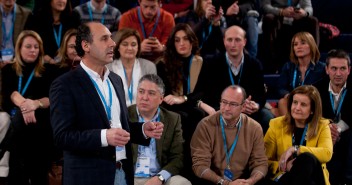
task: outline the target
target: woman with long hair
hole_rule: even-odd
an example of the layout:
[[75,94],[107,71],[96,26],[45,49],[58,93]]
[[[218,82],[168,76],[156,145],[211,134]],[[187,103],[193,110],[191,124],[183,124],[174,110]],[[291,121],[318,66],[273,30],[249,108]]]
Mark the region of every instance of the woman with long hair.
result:
[[53,139],[50,123],[48,108],[50,104],[48,99],[50,83],[50,78],[46,78],[45,74],[44,59],[44,52],[43,43],[39,35],[35,31],[24,30],[18,37],[15,48],[15,57],[12,65],[5,66],[2,70],[2,105],[4,110],[12,116],[10,128],[12,131],[9,148],[11,156],[9,163],[9,184],[14,184],[19,185],[31,183],[32,185],[37,184],[41,185],[48,184],[48,172],[53,146]]
[[291,61],[286,63],[283,67],[280,76],[278,83],[278,93],[281,99],[279,100],[278,107],[278,113],[277,115],[281,116],[286,114],[287,110],[287,97],[290,92],[295,88],[301,85],[312,85],[316,83],[320,80],[325,76],[325,64],[319,61],[320,55],[319,49],[313,37],[310,33],[306,32],[299,32],[293,36],[291,43],[290,59]]
[[269,128],[264,138],[266,153],[269,163],[268,177],[278,184],[293,185],[301,184],[308,185],[323,184],[330,185],[328,171],[325,164],[331,159],[333,152],[332,140],[329,125],[329,120],[322,118],[322,105],[319,92],[313,85],[304,85],[296,88],[288,95],[288,110],[285,116],[279,117],[271,120]]

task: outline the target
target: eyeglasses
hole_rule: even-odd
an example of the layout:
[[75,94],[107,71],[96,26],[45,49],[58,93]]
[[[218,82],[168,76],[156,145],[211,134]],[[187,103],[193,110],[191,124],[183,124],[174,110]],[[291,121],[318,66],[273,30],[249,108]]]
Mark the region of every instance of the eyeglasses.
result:
[[220,105],[221,104],[224,106],[228,105],[232,108],[238,107],[239,106],[243,104],[242,102],[241,104],[234,102],[229,102],[223,99],[220,101]]

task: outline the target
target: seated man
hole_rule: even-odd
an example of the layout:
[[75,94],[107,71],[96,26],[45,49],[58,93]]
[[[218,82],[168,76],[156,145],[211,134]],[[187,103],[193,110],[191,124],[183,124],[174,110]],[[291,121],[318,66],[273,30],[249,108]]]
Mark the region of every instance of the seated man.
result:
[[268,68],[269,72],[274,72],[277,70],[281,70],[282,65],[288,60],[291,40],[294,34],[301,31],[305,31],[310,33],[314,38],[319,47],[319,27],[318,20],[313,15],[313,10],[311,0],[263,0],[262,4],[264,16],[263,19],[263,24],[262,28],[263,30],[264,62],[264,66]]
[[223,8],[228,28],[229,26],[236,25],[241,26],[247,33],[247,43],[246,48],[252,57],[256,57],[257,55],[258,36],[259,32],[258,27],[258,20],[259,14],[256,8],[256,0],[241,0],[237,1],[229,0],[223,0],[222,3],[223,3],[222,8]]
[[170,13],[160,8],[160,0],[139,0],[140,6],[132,9],[124,13],[121,18],[119,25],[119,29],[127,27],[134,29],[138,31],[142,38],[141,49],[141,57],[149,60],[155,62],[155,58],[156,59],[162,55],[165,48],[164,44],[165,44],[172,30],[175,25],[174,18]]
[[121,14],[119,10],[111,5],[107,4],[107,0],[91,0],[89,1],[84,3],[80,5],[75,7],[73,11],[73,18],[75,22],[86,23],[86,22],[95,21],[100,22],[108,28],[112,33],[116,32]]
[[331,184],[352,184],[352,163],[351,156],[352,158],[351,138],[352,116],[351,118],[352,100],[352,90],[347,78],[350,74],[351,64],[349,56],[345,51],[339,50],[331,50],[328,54],[326,62],[326,72],[328,75],[326,78],[316,85],[321,95],[322,102],[323,116],[331,120],[330,128],[334,146],[334,152],[331,161],[326,164],[329,171],[329,177]]
[[164,88],[164,84],[161,78],[154,74],[147,74],[140,79],[137,90],[136,105],[129,106],[129,118],[131,121],[142,122],[162,122],[164,125],[164,129],[162,137],[158,140],[152,139],[149,146],[145,146],[133,144],[133,160],[136,167],[135,172],[135,177],[134,181],[136,185],[142,185],[147,184],[156,185],[160,185],[165,183],[169,185],[190,185],[191,183],[186,179],[178,175],[183,167],[183,142],[180,116],[161,107],[158,106],[163,102]]
[[[231,26],[224,32],[223,42],[226,50],[227,51],[216,56],[205,63],[205,66],[200,75],[199,80],[199,87],[204,94],[202,101],[214,108],[216,110],[218,110],[222,89],[224,89],[230,85],[238,85],[242,87],[246,90],[248,97],[245,102],[243,112],[260,123],[265,133],[268,128],[270,119],[274,117],[269,110],[264,107],[266,100],[265,96],[264,79],[262,67],[258,60],[244,52],[244,48],[246,45],[246,33],[240,26]],[[203,103],[199,103],[198,106],[205,110]]]
[[260,180],[264,178],[268,169],[268,163],[264,147],[263,132],[260,124],[241,112],[245,109],[246,93],[242,87],[235,85],[227,87],[222,93],[220,104],[220,111],[213,115],[206,117],[199,123],[196,130],[193,135],[191,142],[191,152],[193,164],[193,169],[196,175],[201,178],[218,185],[239,184],[255,184]]

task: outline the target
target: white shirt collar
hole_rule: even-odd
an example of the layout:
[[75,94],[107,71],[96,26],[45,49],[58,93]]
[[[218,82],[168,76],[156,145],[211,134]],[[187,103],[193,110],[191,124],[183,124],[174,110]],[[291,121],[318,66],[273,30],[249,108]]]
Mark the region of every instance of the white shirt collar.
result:
[[[86,71],[89,76],[95,80],[100,79],[101,79],[99,74],[88,67],[84,64],[83,60],[81,60],[80,64],[85,71]],[[108,78],[110,71],[105,65],[105,70],[104,77],[102,78],[105,78],[101,80],[105,81]]]

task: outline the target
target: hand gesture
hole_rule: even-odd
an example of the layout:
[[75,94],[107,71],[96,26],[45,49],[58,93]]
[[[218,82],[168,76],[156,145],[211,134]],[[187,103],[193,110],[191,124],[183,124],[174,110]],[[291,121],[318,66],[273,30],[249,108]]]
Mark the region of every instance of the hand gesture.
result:
[[143,127],[145,135],[151,138],[160,139],[162,135],[164,125],[162,124],[164,123],[158,122],[146,122]]
[[121,147],[126,145],[130,139],[130,133],[129,133],[121,128],[109,128],[111,129],[107,129],[106,135],[108,144],[112,146],[117,146]]
[[236,15],[238,14],[240,10],[238,5],[238,1],[236,1],[227,9],[226,14],[227,16]]

